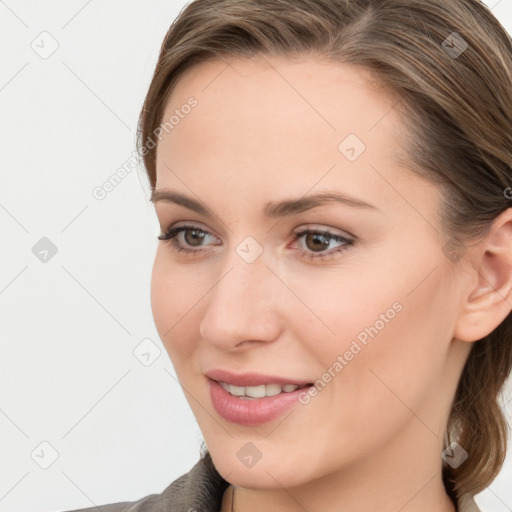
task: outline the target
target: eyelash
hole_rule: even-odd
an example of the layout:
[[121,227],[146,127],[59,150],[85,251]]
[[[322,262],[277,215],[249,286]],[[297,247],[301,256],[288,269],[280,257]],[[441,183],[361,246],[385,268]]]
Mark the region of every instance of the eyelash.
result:
[[[354,244],[354,240],[348,239],[325,230],[304,229],[294,233],[295,240],[299,239],[303,236],[309,234],[315,234],[323,236],[331,241],[344,242],[344,245],[338,247],[327,252],[317,253],[301,250],[300,255],[308,259],[313,260],[317,259],[322,260],[332,257],[336,253],[342,253]],[[168,231],[158,236],[158,239],[167,243],[172,249],[178,253],[190,254],[196,255],[205,251],[205,249],[189,249],[180,245],[175,237],[181,232],[193,230],[203,233],[207,235],[214,236],[207,231],[193,225],[183,225],[169,228]]]

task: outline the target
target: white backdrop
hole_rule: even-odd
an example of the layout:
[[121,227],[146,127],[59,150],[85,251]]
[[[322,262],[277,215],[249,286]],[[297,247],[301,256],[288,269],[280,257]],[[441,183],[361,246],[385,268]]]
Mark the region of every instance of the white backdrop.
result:
[[[51,512],[137,499],[161,491],[176,478],[189,470],[199,457],[201,434],[176,379],[174,371],[155,329],[150,307],[150,276],[159,230],[154,210],[148,201],[149,187],[141,168],[132,166],[137,119],[166,30],[186,2],[179,0],[126,1],[56,0],[44,2],[0,0],[0,42],[2,47],[0,73],[0,223],[3,243],[0,253],[0,377],[0,512]],[[476,497],[484,512],[512,511],[512,450],[502,472],[490,488]],[[488,3],[500,21],[512,33],[512,0],[493,0]],[[95,191],[126,163],[127,176],[102,198]],[[505,406],[510,420],[511,406]]]

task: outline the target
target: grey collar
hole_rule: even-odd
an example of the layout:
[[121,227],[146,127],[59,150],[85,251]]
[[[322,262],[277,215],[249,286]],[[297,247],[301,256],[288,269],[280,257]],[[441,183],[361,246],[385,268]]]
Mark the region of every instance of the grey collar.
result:
[[159,496],[161,500],[161,512],[190,512],[193,510],[200,512],[219,512],[221,508],[224,492],[230,483],[223,479],[216,469],[209,453],[206,453],[192,468],[188,473],[184,474],[170,484]]

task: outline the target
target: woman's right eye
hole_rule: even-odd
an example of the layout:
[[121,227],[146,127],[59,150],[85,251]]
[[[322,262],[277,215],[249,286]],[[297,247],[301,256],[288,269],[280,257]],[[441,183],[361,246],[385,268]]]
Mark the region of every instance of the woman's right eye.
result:
[[158,239],[166,242],[171,248],[179,253],[182,252],[189,254],[194,253],[200,253],[204,251],[204,249],[190,249],[182,245],[178,240],[178,236],[182,233],[186,233],[190,232],[193,233],[192,237],[187,239],[186,235],[185,238],[187,245],[190,240],[201,242],[207,236],[214,236],[206,231],[193,225],[183,225],[176,227],[171,227],[164,233],[157,237]]

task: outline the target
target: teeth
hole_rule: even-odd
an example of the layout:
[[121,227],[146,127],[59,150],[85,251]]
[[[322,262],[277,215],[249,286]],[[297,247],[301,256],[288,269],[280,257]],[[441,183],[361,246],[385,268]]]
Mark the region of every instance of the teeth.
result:
[[296,385],[295,385],[288,384],[283,386],[283,390],[286,392],[291,392],[296,390],[297,388],[298,390],[298,386]]
[[265,392],[266,396],[274,396],[282,392],[281,386],[276,384],[269,384],[265,385]]
[[249,386],[245,387],[245,395],[246,395],[253,398],[261,398],[265,396],[266,390],[265,385],[262,385],[258,386]]
[[244,387],[236,386],[232,385],[228,385],[228,391],[233,395],[237,396],[241,396],[245,395],[245,392]]
[[220,383],[221,386],[232,395],[242,398],[249,399],[274,396],[284,392],[292,392],[299,388],[299,385],[287,384],[282,386],[278,384],[268,384],[256,386],[237,386],[221,382]]

